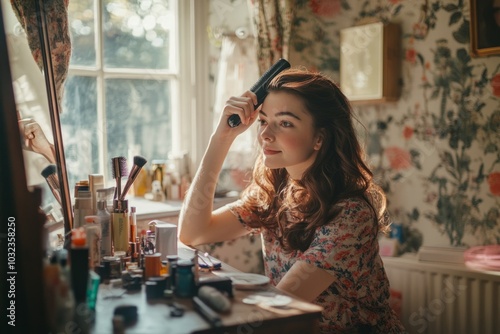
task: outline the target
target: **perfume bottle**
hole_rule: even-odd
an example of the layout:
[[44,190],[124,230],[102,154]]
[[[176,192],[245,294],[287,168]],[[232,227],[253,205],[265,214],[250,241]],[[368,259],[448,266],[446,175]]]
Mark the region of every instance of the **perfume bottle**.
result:
[[111,229],[112,231],[111,224],[111,215],[107,209],[107,203],[105,199],[97,201],[97,216],[99,220],[101,227],[101,257],[108,256],[112,256],[112,238]]

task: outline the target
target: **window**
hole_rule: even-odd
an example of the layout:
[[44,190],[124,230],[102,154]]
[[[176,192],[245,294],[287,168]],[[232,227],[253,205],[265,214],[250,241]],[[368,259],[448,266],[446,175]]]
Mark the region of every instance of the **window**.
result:
[[88,178],[89,173],[103,173],[106,180],[111,180],[111,158],[117,156],[129,158],[129,170],[132,165],[130,158],[139,153],[150,162],[155,159],[167,159],[170,152],[190,151],[190,155],[196,155],[193,145],[197,139],[192,140],[190,124],[190,107],[194,98],[187,87],[192,87],[190,71],[194,71],[189,60],[193,51],[189,49],[190,40],[179,36],[190,36],[190,22],[196,21],[190,17],[195,11],[189,8],[189,1],[164,0],[75,0],[69,2],[69,17],[73,51],[65,89],[61,120],[63,131],[64,146],[70,187],[80,180]]

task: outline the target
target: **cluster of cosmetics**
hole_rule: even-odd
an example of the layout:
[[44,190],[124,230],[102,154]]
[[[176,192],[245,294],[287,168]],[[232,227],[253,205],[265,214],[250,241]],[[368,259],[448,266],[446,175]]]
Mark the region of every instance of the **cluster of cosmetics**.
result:
[[[112,175],[116,182],[116,187],[104,188],[104,176],[97,174],[91,174],[88,179],[77,183],[74,190],[73,225],[68,237],[70,241],[69,250],[63,249],[53,251],[50,255],[44,268],[45,283],[47,288],[47,296],[50,330],[54,332],[65,332],[64,328],[68,323],[74,322],[84,333],[95,306],[97,293],[99,284],[106,275],[106,268],[107,259],[115,257],[120,259],[130,257],[137,262],[147,254],[155,252],[151,233],[145,232],[143,238],[137,237],[136,212],[135,207],[128,208],[127,193],[141,169],[147,161],[142,156],[135,156],[134,164],[128,174],[125,157],[117,157],[112,159]],[[127,176],[127,181],[122,191],[121,178]]]
[[[220,262],[214,264],[210,258],[199,256],[197,250],[192,259],[180,259],[177,255],[177,225],[156,221],[149,222],[149,230],[137,231],[136,206],[129,207],[126,196],[146,162],[144,158],[136,155],[131,171],[127,172],[126,159],[122,157],[111,158],[112,176],[116,183],[114,187],[104,188],[104,176],[97,174],[89,174],[89,179],[78,182],[74,190],[74,220],[70,235],[70,246],[53,252],[47,259],[45,267],[45,280],[47,295],[49,327],[51,332],[65,332],[67,324],[71,323],[76,330],[86,333],[93,322],[99,286],[102,282],[130,290],[141,290],[144,285],[147,299],[172,298],[192,298],[198,311],[206,317],[210,312],[210,308],[200,299],[204,296],[215,296],[216,298],[205,298],[207,304],[219,299],[219,311],[227,310],[230,305],[227,295],[232,296],[232,285],[229,279],[208,280],[200,283],[198,275],[200,262],[211,270],[220,268]],[[182,316],[182,308],[172,307],[172,316]],[[127,182],[122,189],[121,179],[128,176]],[[219,290],[226,290],[226,294],[222,296]],[[218,318],[212,316],[210,322]]]
[[[112,255],[95,258],[92,254],[97,240],[87,232],[93,230],[80,227],[72,230],[70,250],[62,249],[53,252],[45,268],[45,276],[50,328],[51,332],[63,332],[68,323],[72,323],[73,327],[84,333],[88,332],[93,320],[100,283],[122,288],[128,291],[140,291],[143,286],[147,300],[167,300],[171,308],[171,316],[178,317],[183,315],[184,309],[174,302],[175,298],[191,298],[196,310],[214,324],[221,322],[216,312],[227,312],[232,304],[228,298],[233,296],[231,280],[225,276],[202,280],[199,279],[200,264],[210,270],[220,269],[220,263],[207,257],[200,256],[195,249],[193,258],[181,258],[176,254],[161,255],[157,247],[158,236],[153,221],[150,230],[142,232],[136,247],[130,248],[128,252],[116,251]],[[135,317],[118,317],[112,321],[115,326],[127,325],[126,321]],[[114,312],[131,312],[119,309]]]

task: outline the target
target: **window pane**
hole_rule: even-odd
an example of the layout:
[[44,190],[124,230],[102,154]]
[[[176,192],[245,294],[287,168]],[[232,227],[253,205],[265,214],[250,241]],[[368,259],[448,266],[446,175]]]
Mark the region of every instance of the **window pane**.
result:
[[136,68],[159,69],[169,69],[170,37],[170,32],[173,28],[174,16],[170,0],[136,0],[132,1],[120,0],[103,0],[104,66],[116,68]]
[[93,0],[69,1],[68,13],[70,22],[70,30],[72,45],[71,65],[90,66],[95,66],[96,62],[95,35],[95,16]]
[[[149,161],[153,159],[166,159],[171,148],[172,135],[171,130],[171,99],[170,81],[109,79],[106,83],[106,126],[108,134],[107,147],[109,159],[115,156],[131,157],[129,149],[135,150],[132,154],[141,154]],[[132,162],[128,162],[129,168],[132,166]]]
[[87,179],[89,174],[99,172],[99,154],[98,141],[97,110],[96,79],[92,77],[68,76],[65,85],[65,90],[63,106],[63,110],[60,116],[60,120],[62,125],[64,147],[68,176],[68,181],[71,188],[77,181]]

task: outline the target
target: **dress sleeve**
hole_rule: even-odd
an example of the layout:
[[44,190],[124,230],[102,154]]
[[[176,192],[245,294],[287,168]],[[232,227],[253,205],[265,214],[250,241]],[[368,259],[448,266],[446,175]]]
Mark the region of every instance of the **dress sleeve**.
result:
[[304,261],[327,271],[338,278],[339,284],[344,284],[346,289],[352,288],[352,284],[356,284],[365,277],[369,277],[374,259],[378,253],[377,228],[373,213],[369,205],[361,200],[349,200],[339,203],[341,209],[340,213],[333,221],[328,224],[318,228],[309,248],[305,252],[300,255],[298,260]]
[[239,221],[247,230],[256,233],[260,233],[260,229],[249,227],[249,223],[254,221],[258,221],[259,217],[254,213],[248,210],[243,207],[243,200],[237,200],[237,201],[230,203],[226,205],[229,209],[229,210]]

